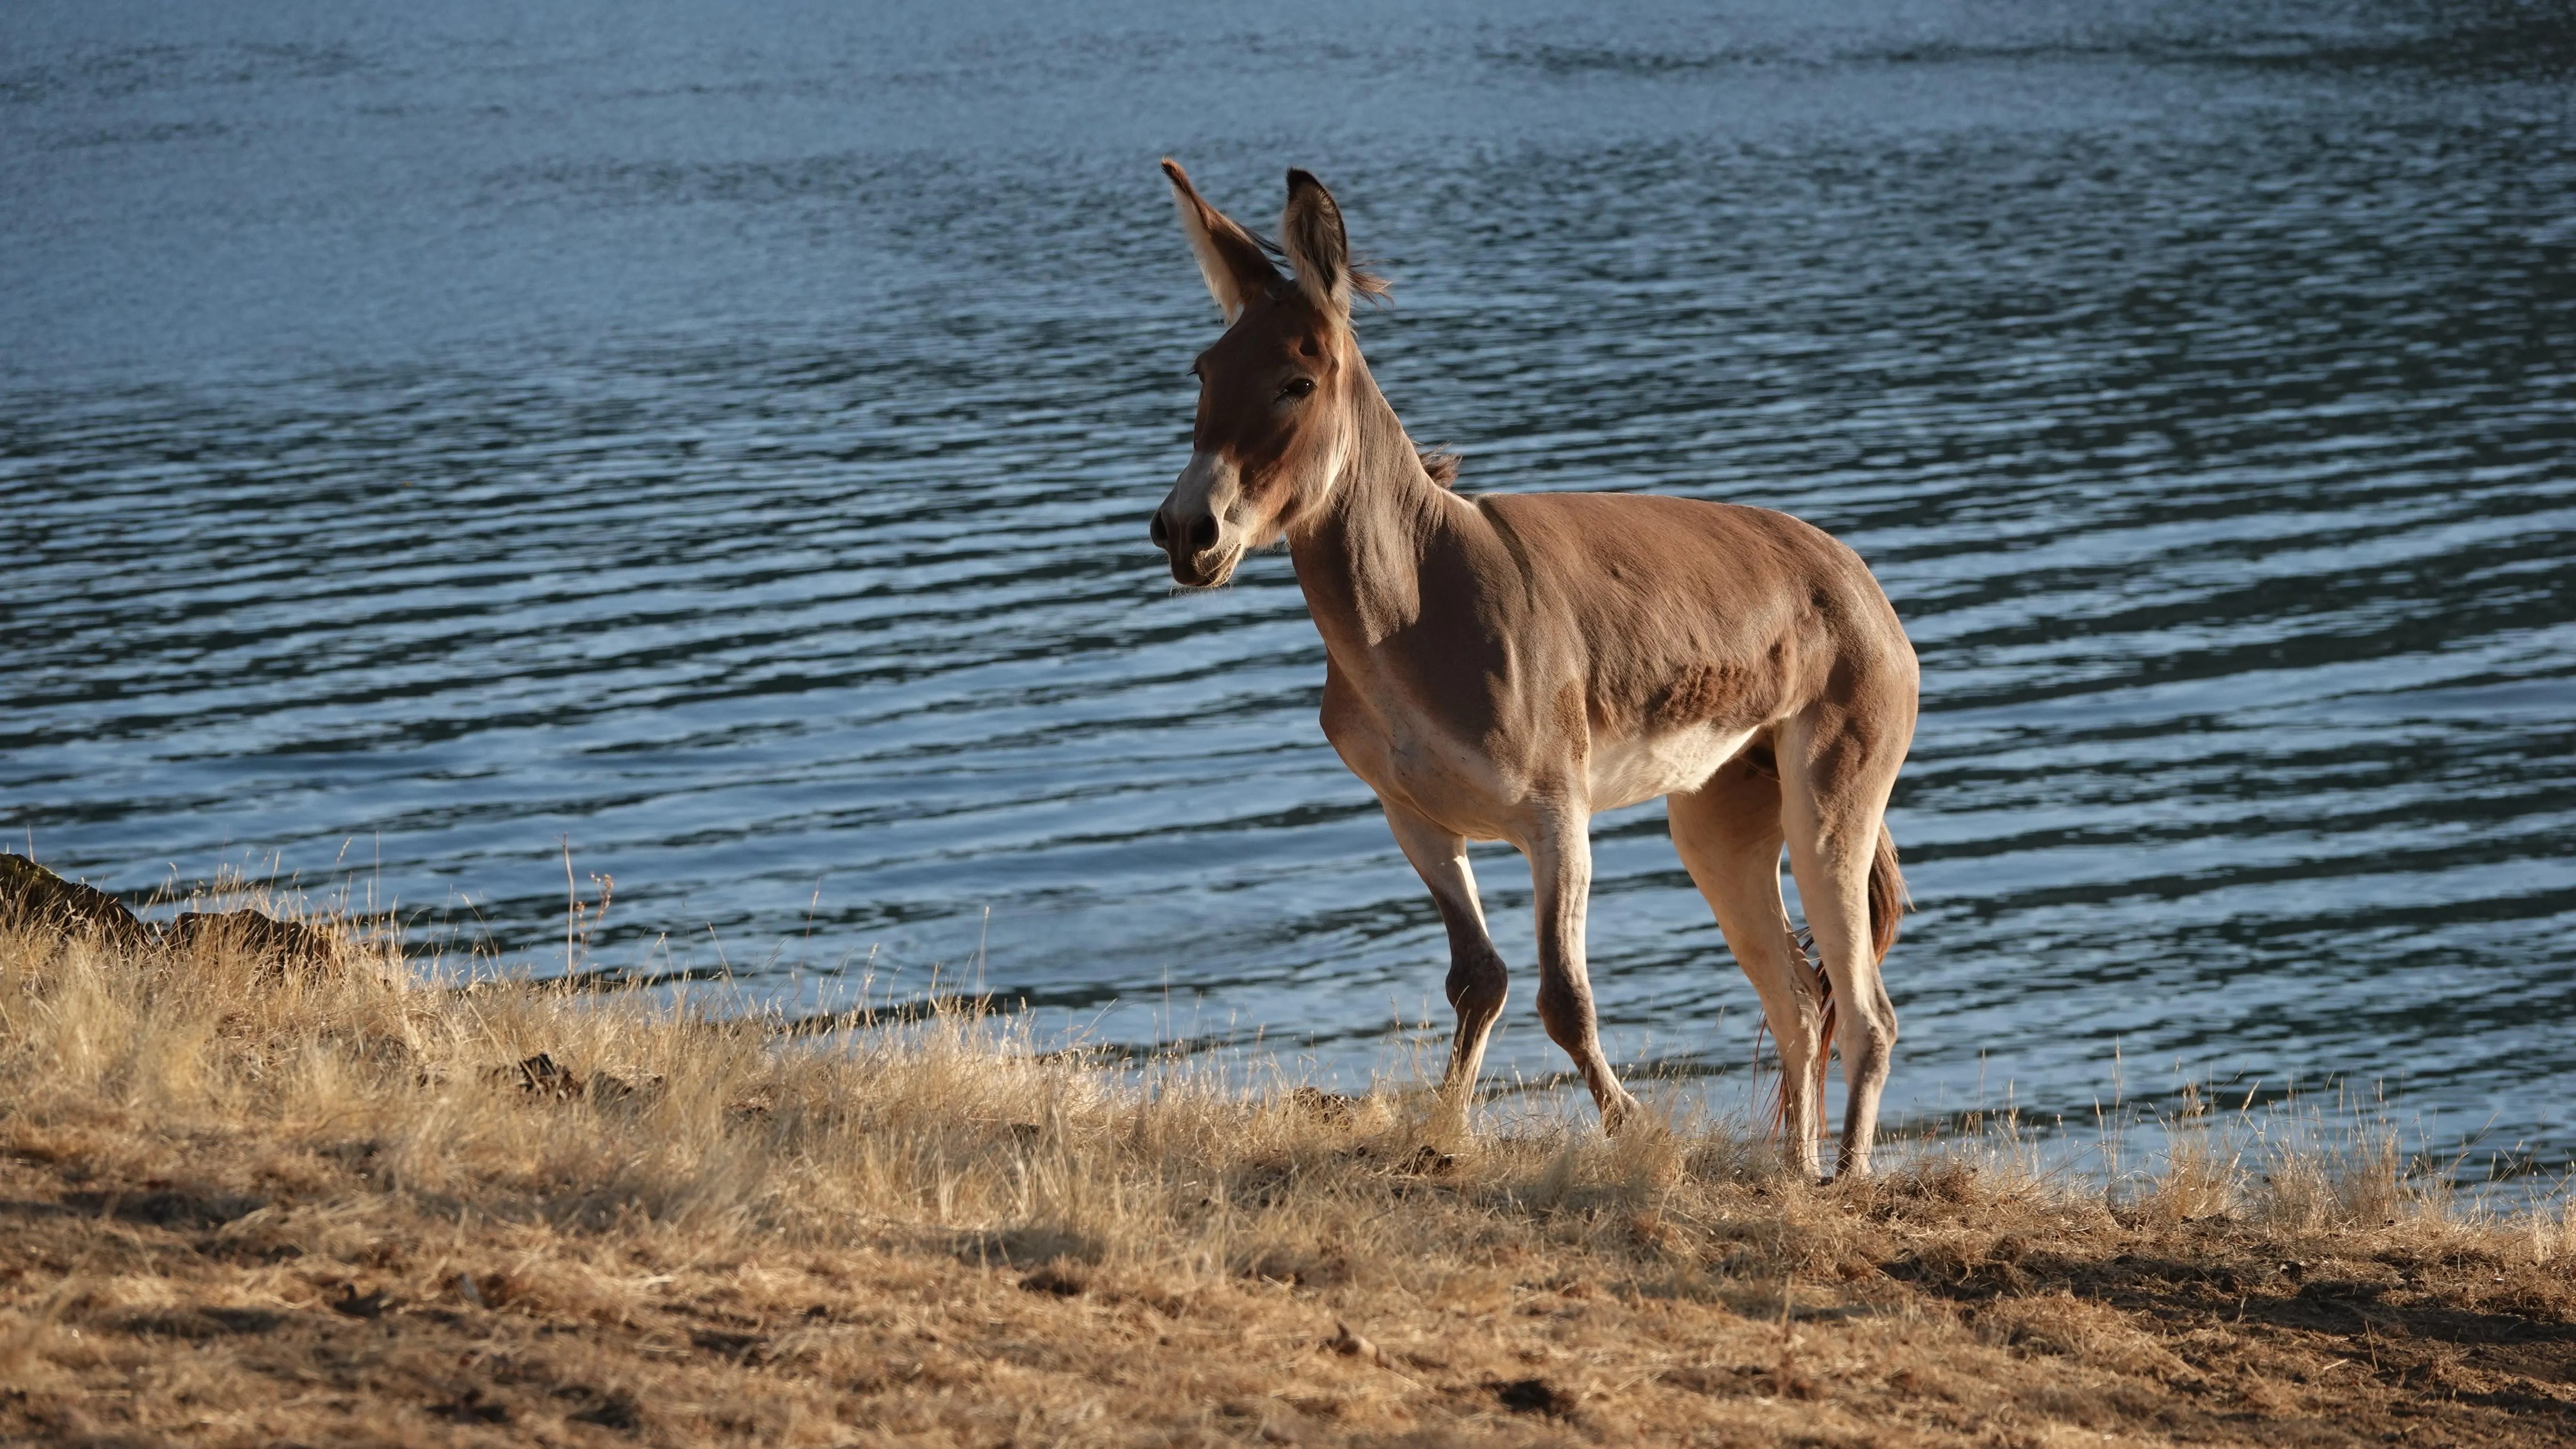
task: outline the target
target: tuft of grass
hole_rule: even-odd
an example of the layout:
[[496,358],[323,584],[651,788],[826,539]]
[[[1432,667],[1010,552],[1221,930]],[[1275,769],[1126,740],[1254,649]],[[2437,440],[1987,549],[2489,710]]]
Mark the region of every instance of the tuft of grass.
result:
[[1019,1024],[962,1001],[814,1025],[733,1003],[432,977],[388,934],[343,921],[335,960],[289,972],[208,936],[178,949],[0,933],[0,1441],[448,1443],[2047,1443],[2070,1438],[2325,1443],[2390,1434],[2491,1444],[2562,1441],[2576,1426],[2576,1229],[2561,1198],[2512,1214],[2460,1212],[2370,1113],[2262,1118],[2186,1105],[2143,1181],[2050,1173],[2014,1122],[1923,1146],[1877,1180],[1818,1186],[1781,1175],[1772,1148],[1742,1124],[1665,1112],[1608,1141],[1578,1118],[1459,1135],[1409,1083],[1350,1097],[1179,1065],[1040,1053]]

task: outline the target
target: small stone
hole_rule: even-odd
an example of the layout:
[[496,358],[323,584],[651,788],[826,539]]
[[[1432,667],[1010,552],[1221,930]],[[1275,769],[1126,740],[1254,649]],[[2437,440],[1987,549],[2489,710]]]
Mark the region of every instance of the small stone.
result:
[[150,936],[138,918],[116,897],[86,884],[69,881],[20,854],[0,854],[0,928],[39,929],[70,939],[93,934],[114,945],[132,947],[145,943]]

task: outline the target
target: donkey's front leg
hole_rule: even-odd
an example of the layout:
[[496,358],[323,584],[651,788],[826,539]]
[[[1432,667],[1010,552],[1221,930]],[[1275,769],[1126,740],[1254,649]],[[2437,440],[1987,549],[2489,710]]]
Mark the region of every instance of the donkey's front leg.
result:
[[1594,1003],[1585,962],[1585,924],[1591,875],[1587,814],[1576,811],[1550,819],[1525,845],[1533,875],[1541,981],[1536,1004],[1547,1032],[1572,1058],[1601,1111],[1605,1131],[1616,1132],[1639,1104],[1620,1084],[1599,1044]]
[[1462,837],[1397,804],[1380,800],[1396,839],[1432,894],[1446,929],[1452,958],[1445,991],[1458,1019],[1452,1053],[1440,1090],[1450,1112],[1462,1124],[1479,1078],[1488,1038],[1505,1005],[1508,986],[1506,967],[1490,939]]

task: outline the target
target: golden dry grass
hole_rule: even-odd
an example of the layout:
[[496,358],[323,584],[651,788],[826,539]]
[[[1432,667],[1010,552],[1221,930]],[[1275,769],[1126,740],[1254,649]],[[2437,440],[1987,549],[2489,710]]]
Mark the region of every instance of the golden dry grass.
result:
[[2474,1219],[2408,1187],[2389,1138],[2275,1147],[2221,1125],[2184,1123],[2170,1161],[2132,1193],[2035,1173],[1990,1139],[1931,1148],[1875,1182],[1817,1189],[1774,1174],[1766,1150],[1719,1125],[1656,1123],[1606,1143],[1579,1125],[1457,1140],[1434,1133],[1417,1095],[1390,1089],[1356,1101],[1040,1057],[1005,1022],[964,1012],[822,1036],[674,1011],[644,998],[527,988],[423,989],[381,943],[334,970],[289,976],[214,949],[117,951],[31,932],[0,941],[0,1440],[99,1444],[1593,1444],[2552,1443],[2576,1437],[2576,1238],[2562,1209]]

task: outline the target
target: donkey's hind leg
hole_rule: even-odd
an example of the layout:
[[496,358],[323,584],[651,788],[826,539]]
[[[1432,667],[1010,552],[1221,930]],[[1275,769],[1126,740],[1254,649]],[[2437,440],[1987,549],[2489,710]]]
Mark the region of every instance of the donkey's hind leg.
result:
[[1784,823],[1790,860],[1808,924],[1834,991],[1846,1088],[1846,1117],[1838,1157],[1838,1175],[1865,1176],[1869,1171],[1879,1106],[1897,1037],[1897,1016],[1883,984],[1871,917],[1870,876],[1883,829],[1885,807],[1904,753],[1905,736],[1876,751],[1861,730],[1849,722],[1829,726],[1810,717],[1783,727],[1778,751]]
[[1815,977],[1794,942],[1780,887],[1780,856],[1783,840],[1777,780],[1737,759],[1696,792],[1667,797],[1669,826],[1679,856],[1715,915],[1728,946],[1756,990],[1781,1059],[1781,1122],[1788,1165],[1813,1180],[1821,1171],[1818,1148],[1824,1000]]
[[1441,1090],[1449,1112],[1461,1122],[1474,1092],[1489,1036],[1503,1009],[1508,989],[1507,970],[1488,933],[1462,837],[1397,804],[1380,800],[1394,836],[1431,893],[1445,926],[1452,958],[1445,991],[1457,1017],[1456,1035]]

